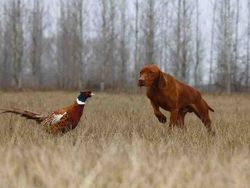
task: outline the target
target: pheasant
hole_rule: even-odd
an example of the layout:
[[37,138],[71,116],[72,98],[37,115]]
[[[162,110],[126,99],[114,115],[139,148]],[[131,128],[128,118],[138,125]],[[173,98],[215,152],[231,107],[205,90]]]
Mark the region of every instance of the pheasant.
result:
[[78,124],[83,113],[83,110],[86,102],[88,98],[92,97],[94,94],[90,91],[83,91],[85,92],[80,92],[80,94],[76,99],[76,100],[72,105],[61,108],[47,115],[45,115],[24,110],[17,108],[6,109],[2,109],[2,111],[0,114],[8,113],[12,113],[20,115],[28,119],[32,119],[46,128],[46,131],[52,134],[65,133],[69,131],[74,129]]

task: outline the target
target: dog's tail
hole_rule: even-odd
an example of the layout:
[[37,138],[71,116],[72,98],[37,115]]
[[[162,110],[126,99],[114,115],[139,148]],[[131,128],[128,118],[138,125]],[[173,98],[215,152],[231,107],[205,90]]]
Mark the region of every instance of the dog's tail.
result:
[[213,112],[214,112],[214,109],[212,108],[208,105],[208,109]]
[[204,102],[210,111],[214,112],[214,109],[208,105],[206,101],[203,99]]
[[1,110],[0,114],[9,113],[11,113],[19,115],[28,119],[32,119],[39,123],[41,123],[46,117],[46,116],[36,113],[25,110],[24,110],[17,108],[12,108],[10,109],[0,109]]

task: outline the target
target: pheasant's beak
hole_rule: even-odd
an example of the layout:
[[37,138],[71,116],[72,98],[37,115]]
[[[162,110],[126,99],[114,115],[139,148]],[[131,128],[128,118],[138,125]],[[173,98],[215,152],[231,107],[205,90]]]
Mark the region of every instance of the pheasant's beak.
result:
[[92,93],[90,95],[91,97],[95,95],[96,94]]

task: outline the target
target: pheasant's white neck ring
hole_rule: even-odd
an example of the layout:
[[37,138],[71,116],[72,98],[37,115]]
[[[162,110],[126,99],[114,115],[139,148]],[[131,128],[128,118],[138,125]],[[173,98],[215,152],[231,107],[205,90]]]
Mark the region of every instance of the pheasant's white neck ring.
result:
[[80,101],[77,97],[76,101],[78,105],[85,105],[85,102]]

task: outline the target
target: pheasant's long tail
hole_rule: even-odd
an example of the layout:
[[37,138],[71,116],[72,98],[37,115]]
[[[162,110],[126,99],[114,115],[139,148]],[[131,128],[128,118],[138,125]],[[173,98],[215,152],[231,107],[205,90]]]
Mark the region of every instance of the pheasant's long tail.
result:
[[28,119],[32,119],[39,123],[40,123],[45,119],[46,119],[47,116],[42,115],[38,113],[32,112],[25,110],[24,110],[17,108],[13,108],[9,109],[0,109],[1,110],[0,114],[9,113],[11,113],[19,115]]

